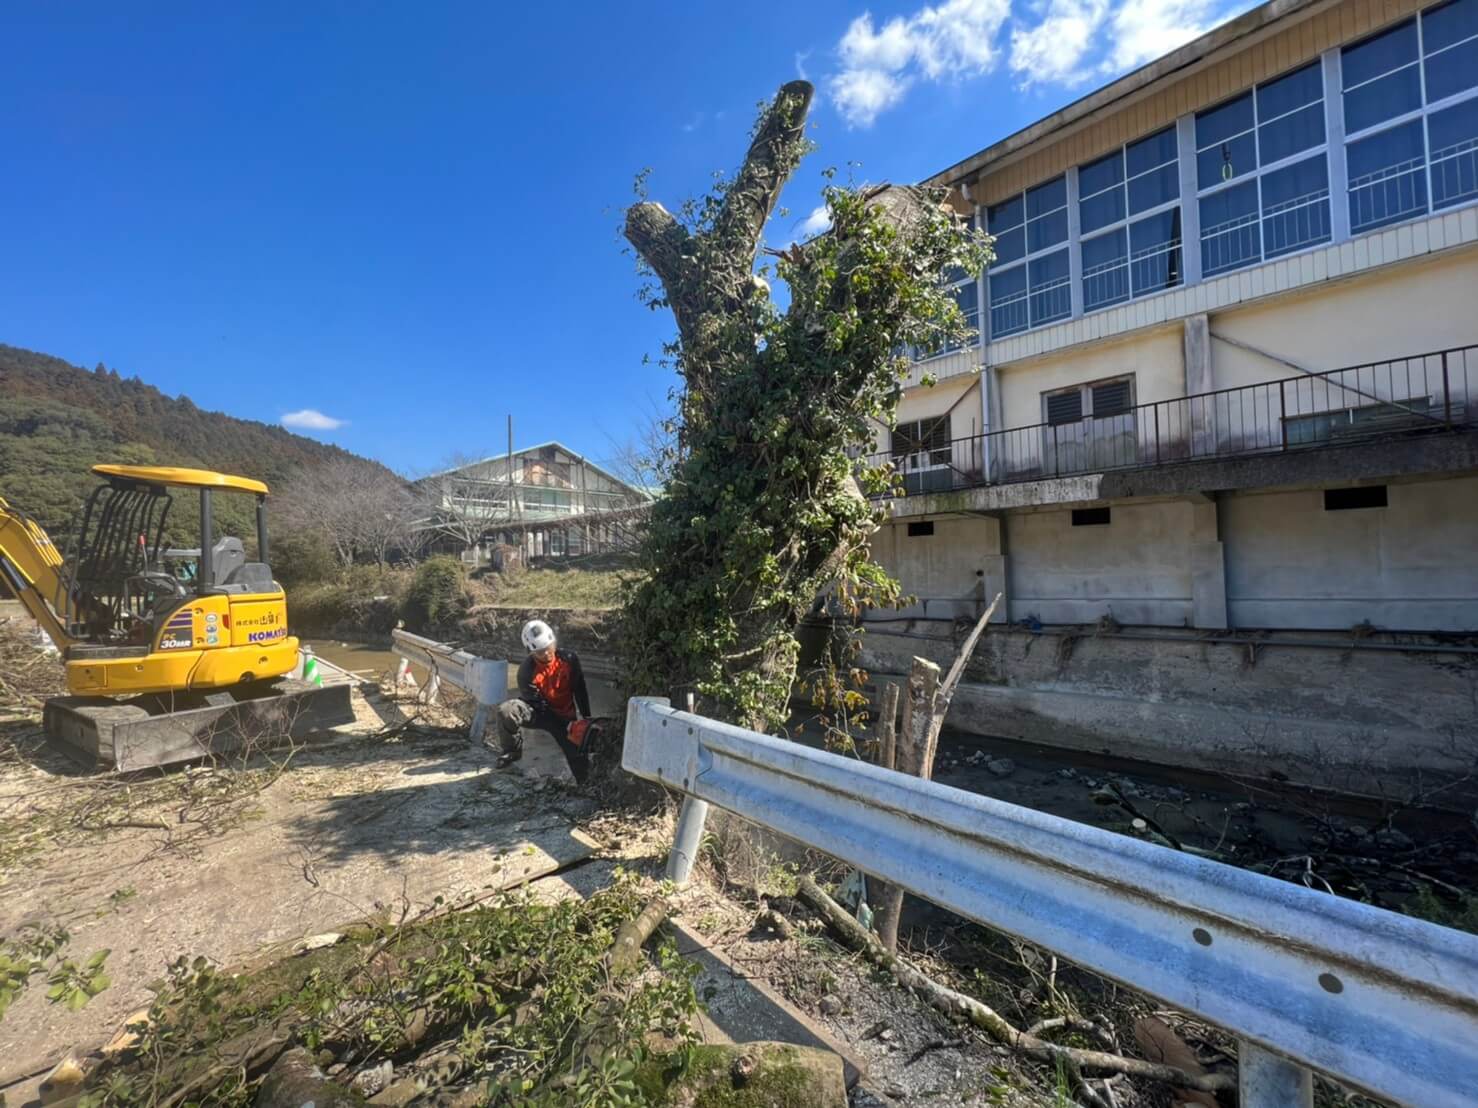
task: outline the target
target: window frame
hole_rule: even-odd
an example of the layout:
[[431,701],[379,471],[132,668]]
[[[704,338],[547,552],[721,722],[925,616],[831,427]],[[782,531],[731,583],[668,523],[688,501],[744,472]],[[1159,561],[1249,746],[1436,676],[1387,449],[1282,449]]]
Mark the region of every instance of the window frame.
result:
[[[1422,178],[1425,190],[1424,205],[1391,219],[1366,225],[1357,230],[1350,219],[1350,238],[1355,238],[1472,203],[1474,198],[1462,199],[1437,207],[1433,190],[1431,116],[1478,98],[1478,83],[1435,101],[1429,100],[1427,85],[1427,60],[1463,46],[1478,39],[1477,33],[1442,47],[1429,55],[1426,48],[1426,16],[1447,5],[1438,2],[1351,42],[1341,44],[1333,50],[1340,63],[1340,96],[1375,82],[1412,65],[1417,68],[1420,104],[1415,108],[1354,131],[1346,129],[1342,137],[1347,159],[1349,147],[1419,120],[1422,140]],[[1414,61],[1347,87],[1343,78],[1343,60],[1345,50],[1367,43],[1396,30],[1409,20],[1416,25],[1416,57]],[[1343,183],[1345,205],[1349,206],[1352,177],[1347,172]]]
[[[1006,229],[1005,234],[1020,229],[1022,235],[1023,253],[1020,257],[1000,266],[993,265],[987,268],[982,319],[989,321],[990,340],[1026,333],[1038,328],[1073,319],[1077,316],[1073,303],[1073,253],[1077,248],[1077,238],[1074,234],[1074,205],[1078,202],[1068,172],[1065,171],[988,205],[981,205],[989,234],[989,210],[1019,200],[1022,208],[1022,222]],[[1066,252],[1067,272],[1063,280],[1050,286],[1050,291],[1066,287],[1069,305],[1067,314],[1037,323],[1032,322],[1031,303],[1034,294],[1029,266],[1034,262],[1041,262],[1060,252]],[[990,280],[995,274],[1008,273],[1021,269],[1024,280],[1024,291],[1010,302],[1013,306],[1018,300],[1025,304],[1025,326],[998,332],[992,313],[996,305],[990,296]],[[1029,228],[1034,219],[1043,219],[1062,211],[1067,227],[1066,238],[1035,251],[1031,250]],[[1028,214],[1027,194],[1054,184],[1060,178],[1063,182],[1064,204],[1034,218]]]
[[[1209,280],[1335,241],[1334,188],[1330,167],[1330,129],[1326,118],[1330,93],[1322,55],[1257,83],[1229,98],[1191,113],[1193,133],[1200,118],[1244,98],[1250,101],[1252,116],[1251,129],[1255,166],[1247,172],[1206,185],[1200,180],[1200,155],[1220,143],[1200,147],[1197,137],[1193,163],[1196,179],[1197,243],[1202,281]],[[1268,213],[1263,191],[1264,179],[1317,158],[1324,159],[1325,183],[1322,199],[1326,207],[1326,237],[1305,241],[1269,256],[1266,227],[1269,218],[1283,212]],[[1254,184],[1256,197],[1257,254],[1236,263],[1211,269],[1207,257],[1207,229],[1198,218],[1204,199],[1230,192],[1248,184]],[[1263,129],[1307,109],[1317,103],[1321,108],[1323,141],[1264,164],[1262,155]],[[1261,118],[1258,92],[1307,68],[1319,74],[1320,97],[1266,119]],[[1311,206],[1320,202],[1316,192],[1296,199]]]
[[[1113,418],[1131,414],[1140,406],[1138,402],[1136,373],[1120,373],[1077,384],[1052,388],[1041,392],[1040,399],[1043,426],[1067,426],[1099,418]],[[1093,411],[1093,391],[1103,385],[1127,383],[1129,402],[1124,411],[1101,415]],[[1080,393],[1080,414],[1078,419],[1052,424],[1049,418],[1049,398],[1074,393]]]
[[[1183,159],[1178,124],[1172,123],[1119,146],[1116,152],[1108,152],[1077,167],[1079,172],[1087,165],[1094,165],[1116,155],[1120,159],[1121,177],[1115,184],[1085,196],[1080,192],[1075,199],[1081,216],[1081,206],[1084,201],[1106,194],[1116,188],[1122,191],[1124,215],[1119,219],[1078,235],[1076,243],[1080,260],[1079,283],[1083,316],[1185,285],[1185,214],[1182,208],[1185,198],[1179,182],[1179,172]],[[1131,230],[1132,226],[1173,210],[1180,210],[1180,233],[1175,244],[1180,253],[1179,276],[1174,285],[1138,293],[1134,289],[1133,269],[1135,258]],[[1125,249],[1122,266],[1128,291],[1128,296],[1096,304],[1090,308],[1087,303],[1088,267],[1081,261],[1083,246],[1107,237],[1119,231],[1124,233]],[[1129,186],[1132,181],[1155,173],[1172,164],[1177,168],[1177,194],[1175,198],[1136,212],[1131,211]],[[1156,137],[1168,130],[1174,140],[1175,154],[1173,159],[1131,176],[1128,171],[1128,148]]]
[[[914,472],[948,467],[952,459],[952,421],[947,411],[943,415],[925,417],[897,423],[890,432],[889,459],[903,472]],[[900,434],[905,428],[913,428],[918,431],[910,438],[913,449],[901,450],[898,442]],[[936,445],[933,436],[926,437],[921,433],[927,423],[932,431],[943,430],[943,445]],[[907,467],[907,460],[919,456],[924,456],[925,464],[912,469]],[[937,461],[934,456],[940,453],[944,455],[943,461]]]

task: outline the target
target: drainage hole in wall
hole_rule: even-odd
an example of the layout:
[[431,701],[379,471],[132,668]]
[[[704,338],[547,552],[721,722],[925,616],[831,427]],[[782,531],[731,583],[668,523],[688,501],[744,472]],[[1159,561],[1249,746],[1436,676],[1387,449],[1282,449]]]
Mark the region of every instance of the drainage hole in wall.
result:
[[1332,994],[1338,994],[1342,992],[1344,987],[1340,979],[1333,974],[1325,972],[1319,975],[1318,982],[1324,990]]
[[1193,937],[1197,943],[1203,946],[1210,946],[1213,940],[1209,932],[1202,928],[1194,928],[1192,933]]

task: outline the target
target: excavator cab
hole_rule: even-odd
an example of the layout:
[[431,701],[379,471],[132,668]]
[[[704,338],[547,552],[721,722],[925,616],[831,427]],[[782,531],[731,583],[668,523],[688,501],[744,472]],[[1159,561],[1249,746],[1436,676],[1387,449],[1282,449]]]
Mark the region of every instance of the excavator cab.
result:
[[[76,600],[75,621],[87,642],[66,649],[69,688],[75,693],[161,692],[226,688],[274,678],[295,668],[298,642],[288,635],[285,597],[268,564],[267,485],[255,480],[193,469],[98,465],[92,471],[105,478],[85,504],[63,582],[63,598]],[[177,489],[198,496],[198,554],[193,580],[182,579],[167,562],[165,536]],[[241,537],[216,534],[216,496],[245,494],[255,497],[255,559],[250,559]]]

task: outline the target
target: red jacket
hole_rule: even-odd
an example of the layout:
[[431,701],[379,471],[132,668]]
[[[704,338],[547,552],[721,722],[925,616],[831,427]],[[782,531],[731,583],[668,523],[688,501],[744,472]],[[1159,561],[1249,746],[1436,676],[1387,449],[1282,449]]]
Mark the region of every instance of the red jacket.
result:
[[589,719],[591,713],[588,692],[578,656],[572,651],[556,650],[554,658],[542,666],[531,654],[521,665],[518,674],[518,682],[521,698],[535,707],[545,703],[556,715],[567,720],[575,720],[577,706],[581,715]]

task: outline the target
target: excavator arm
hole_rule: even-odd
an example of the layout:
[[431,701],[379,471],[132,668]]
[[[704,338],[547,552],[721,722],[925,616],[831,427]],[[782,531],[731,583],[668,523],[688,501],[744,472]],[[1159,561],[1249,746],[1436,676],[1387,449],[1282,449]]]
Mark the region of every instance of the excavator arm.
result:
[[68,630],[51,605],[63,592],[62,573],[63,559],[45,530],[31,518],[9,504],[0,496],[0,577],[59,648],[63,649],[78,641]]

